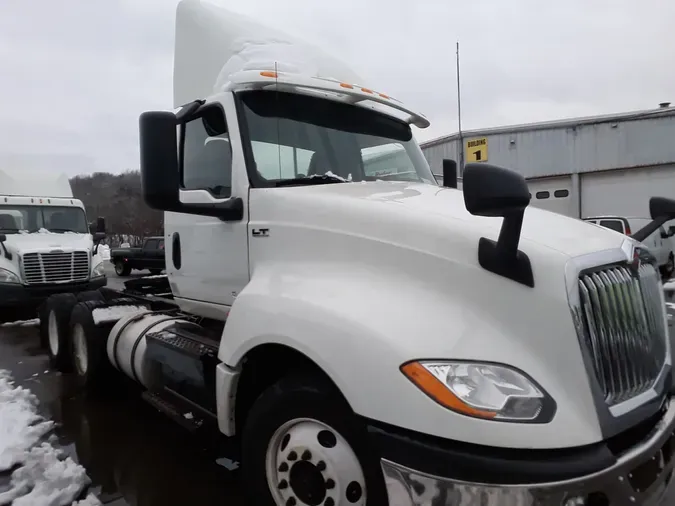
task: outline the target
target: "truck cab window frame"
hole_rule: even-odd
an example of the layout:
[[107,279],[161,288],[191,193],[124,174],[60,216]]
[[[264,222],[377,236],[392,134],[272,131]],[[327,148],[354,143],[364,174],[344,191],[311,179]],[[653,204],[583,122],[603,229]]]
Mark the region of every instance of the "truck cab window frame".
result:
[[[179,124],[179,141],[178,152],[180,189],[185,190],[206,190],[216,198],[228,198],[232,196],[232,150],[225,112],[222,106],[218,103],[209,103],[201,107],[192,115]],[[195,168],[186,174],[186,168]],[[191,127],[194,135],[190,134]]]
[[[278,157],[284,147],[313,152],[309,165],[308,174],[298,172],[297,176],[319,176],[330,173],[348,181],[374,181],[378,178],[365,173],[361,150],[365,148],[380,145],[404,146],[402,151],[409,159],[409,169],[405,171],[408,175],[413,172],[416,177],[402,179],[386,178],[392,180],[437,184],[425,158],[415,142],[410,125],[403,121],[374,110],[354,105],[332,101],[309,95],[257,90],[235,93],[235,102],[249,182],[251,188],[273,188],[280,182],[290,182],[292,178],[268,179],[259,171],[256,143],[265,142],[279,147]],[[284,171],[283,159],[279,168]]]

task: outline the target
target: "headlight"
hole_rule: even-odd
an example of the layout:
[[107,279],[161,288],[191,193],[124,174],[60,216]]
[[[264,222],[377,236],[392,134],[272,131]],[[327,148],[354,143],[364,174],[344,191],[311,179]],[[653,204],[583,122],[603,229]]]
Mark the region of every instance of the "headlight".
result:
[[0,282],[7,283],[20,284],[21,282],[20,278],[15,274],[10,271],[4,269],[0,269]]
[[101,262],[94,267],[92,271],[92,277],[100,277],[105,275],[104,263],[102,262]]
[[414,361],[402,365],[401,370],[414,384],[435,401],[447,408],[464,415],[486,419],[526,423],[547,423],[552,419],[556,408],[555,403],[542,388],[524,374],[504,365],[451,361]]

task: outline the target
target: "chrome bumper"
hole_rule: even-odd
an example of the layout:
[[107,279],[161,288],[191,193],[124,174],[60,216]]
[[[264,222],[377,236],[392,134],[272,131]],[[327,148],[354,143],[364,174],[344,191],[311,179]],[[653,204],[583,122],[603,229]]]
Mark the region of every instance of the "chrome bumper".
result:
[[389,498],[389,506],[577,506],[600,504],[612,506],[653,506],[660,505],[666,494],[675,494],[675,486],[672,479],[675,460],[675,402],[671,402],[664,416],[657,425],[649,438],[619,457],[614,465],[596,473],[564,481],[545,483],[514,485],[503,485],[472,483],[421,473],[385,459],[380,460]]

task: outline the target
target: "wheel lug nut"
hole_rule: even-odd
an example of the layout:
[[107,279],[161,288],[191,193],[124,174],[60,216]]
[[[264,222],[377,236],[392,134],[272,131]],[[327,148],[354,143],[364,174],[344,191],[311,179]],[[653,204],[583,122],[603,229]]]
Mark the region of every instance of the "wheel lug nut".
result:
[[326,463],[323,461],[319,461],[316,466],[319,471],[322,472],[325,470],[326,470]]
[[335,483],[334,480],[329,478],[325,482],[325,488],[329,490],[334,488],[335,487]]
[[311,452],[309,450],[305,450],[301,456],[302,460],[311,460],[312,456]]
[[279,466],[278,471],[281,472],[287,472],[289,468],[288,464],[285,462],[284,462]]
[[286,502],[286,506],[295,506],[296,504],[296,500],[294,497],[290,497]]
[[297,460],[298,457],[296,452],[295,451],[291,451],[288,455],[288,457],[287,457],[289,461],[293,461]]
[[278,488],[281,490],[283,490],[287,488],[288,486],[288,482],[285,480],[280,480],[282,481],[278,484]]

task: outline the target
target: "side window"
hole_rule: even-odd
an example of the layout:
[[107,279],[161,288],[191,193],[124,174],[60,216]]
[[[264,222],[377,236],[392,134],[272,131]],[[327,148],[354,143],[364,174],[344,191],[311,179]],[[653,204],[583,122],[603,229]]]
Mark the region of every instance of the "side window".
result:
[[150,239],[145,242],[144,248],[149,250],[156,249],[157,247],[157,240],[153,239]]
[[308,175],[310,163],[314,152],[309,150],[283,145],[258,141],[251,142],[256,169],[261,176],[267,180],[293,179],[299,175]]
[[206,108],[182,127],[181,174],[181,184],[183,189],[190,190],[204,189],[216,197],[223,198],[231,196],[232,178],[232,160],[231,147],[224,114],[222,108],[216,104]]
[[622,222],[618,220],[600,220],[599,225],[609,229],[614,230],[621,233],[624,233],[623,222]]

